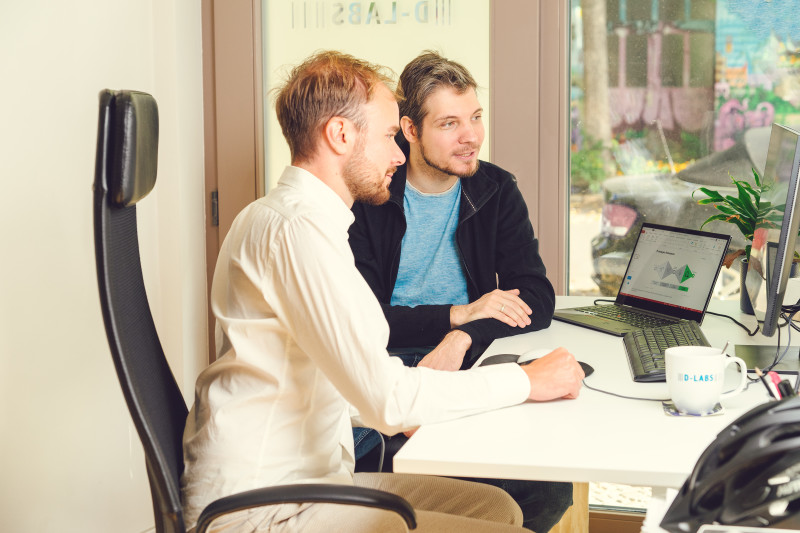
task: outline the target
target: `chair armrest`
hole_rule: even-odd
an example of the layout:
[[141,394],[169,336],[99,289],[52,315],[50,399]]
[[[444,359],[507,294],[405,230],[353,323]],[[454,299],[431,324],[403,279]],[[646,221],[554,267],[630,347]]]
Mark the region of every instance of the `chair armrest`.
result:
[[197,522],[196,533],[204,533],[213,520],[223,515],[236,511],[267,505],[290,503],[329,503],[373,507],[392,511],[400,515],[405,521],[409,529],[416,529],[416,516],[414,510],[406,500],[394,494],[374,489],[336,484],[296,484],[261,488],[239,493],[216,500],[207,506],[202,512]]

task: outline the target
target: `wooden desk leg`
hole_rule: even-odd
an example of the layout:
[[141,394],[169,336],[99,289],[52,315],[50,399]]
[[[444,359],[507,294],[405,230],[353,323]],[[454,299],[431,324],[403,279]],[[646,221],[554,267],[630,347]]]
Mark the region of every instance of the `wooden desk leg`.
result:
[[565,513],[560,521],[551,529],[551,533],[588,533],[589,527],[589,510],[588,506],[589,490],[589,483],[573,483],[573,504]]

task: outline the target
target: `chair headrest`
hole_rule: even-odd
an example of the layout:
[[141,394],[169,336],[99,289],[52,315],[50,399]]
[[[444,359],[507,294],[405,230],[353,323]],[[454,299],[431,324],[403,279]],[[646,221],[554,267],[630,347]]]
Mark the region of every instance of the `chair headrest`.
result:
[[119,91],[111,93],[115,96],[110,110],[109,147],[106,172],[110,200],[115,204],[126,207],[135,204],[152,190],[156,181],[158,154],[158,108],[155,100],[150,94],[134,91]]

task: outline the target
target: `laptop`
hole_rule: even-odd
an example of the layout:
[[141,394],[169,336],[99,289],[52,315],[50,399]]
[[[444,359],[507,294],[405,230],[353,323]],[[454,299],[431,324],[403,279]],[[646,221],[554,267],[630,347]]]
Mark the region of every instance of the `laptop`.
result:
[[614,304],[604,304],[555,310],[554,319],[618,336],[647,327],[656,327],[685,320],[693,320],[701,324],[730,241],[730,236],[721,234],[648,223],[643,223]]

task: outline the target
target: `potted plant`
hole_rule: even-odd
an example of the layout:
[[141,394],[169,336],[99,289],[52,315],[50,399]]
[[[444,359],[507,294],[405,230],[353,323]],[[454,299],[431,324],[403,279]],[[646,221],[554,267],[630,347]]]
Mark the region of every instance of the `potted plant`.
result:
[[753,310],[744,284],[755,232],[757,228],[780,228],[786,204],[774,205],[761,197],[772,188],[772,183],[764,184],[756,169],[752,168],[755,187],[747,181],[737,179],[731,176],[731,180],[737,191],[737,195],[723,195],[717,191],[701,186],[696,192],[702,192],[707,197],[697,200],[699,205],[712,204],[720,213],[711,216],[701,225],[700,229],[712,221],[722,221],[734,224],[738,227],[747,243],[744,250],[732,250],[725,256],[724,265],[729,268],[737,258],[741,257],[740,270],[741,274],[740,295],[740,306],[742,311],[753,314]]

